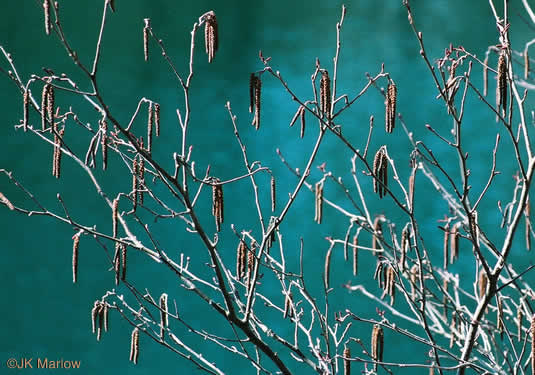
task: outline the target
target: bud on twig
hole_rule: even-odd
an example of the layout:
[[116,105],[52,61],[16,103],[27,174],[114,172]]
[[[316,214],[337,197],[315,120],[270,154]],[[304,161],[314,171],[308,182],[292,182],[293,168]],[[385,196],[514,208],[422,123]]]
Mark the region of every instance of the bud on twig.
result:
[[488,277],[484,269],[482,269],[479,274],[478,281],[479,296],[481,299],[485,296],[488,284]]

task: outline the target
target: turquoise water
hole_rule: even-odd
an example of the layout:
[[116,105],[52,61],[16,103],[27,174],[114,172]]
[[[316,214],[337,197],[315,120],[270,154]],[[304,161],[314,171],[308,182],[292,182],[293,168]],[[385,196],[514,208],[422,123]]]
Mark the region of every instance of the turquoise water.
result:
[[[187,70],[191,24],[206,11],[214,8],[220,25],[220,48],[212,65],[207,63],[201,33],[197,36],[190,139],[199,176],[209,163],[213,174],[225,180],[245,172],[225,103],[230,100],[251,160],[261,160],[273,170],[278,182],[279,208],[296,180],[274,153],[278,146],[292,165],[302,169],[316,137],[317,125],[309,121],[305,138],[300,141],[298,126],[287,128],[296,107],[278,81],[264,75],[261,130],[254,131],[248,111],[248,73],[262,68],[257,51],[272,57],[271,63],[300,97],[310,98],[310,79],[316,57],[331,70],[335,41],[335,25],[340,16],[341,1],[313,1],[303,2],[273,1],[251,4],[245,1],[197,1],[195,5],[164,1],[149,2],[116,0],[117,13],[109,17],[103,43],[100,87],[114,115],[127,123],[141,96],[162,103],[162,136],[154,142],[155,157],[170,169],[172,165],[171,152],[180,150],[175,108],[183,106],[181,90],[152,42],[150,63],[143,62],[142,35],[143,18],[151,18],[153,27],[182,74]],[[47,218],[15,215],[2,206],[0,210],[2,262],[3,308],[0,373],[10,373],[4,363],[10,358],[38,359],[81,361],[80,369],[71,373],[122,373],[143,374],[158,371],[172,371],[180,374],[197,372],[188,362],[141,336],[140,363],[136,366],[128,362],[130,327],[115,314],[110,316],[110,330],[99,343],[91,333],[90,311],[94,301],[114,286],[114,275],[109,270],[108,254],[87,235],[81,239],[79,281],[75,286],[71,281],[72,228]],[[400,1],[389,1],[379,7],[375,1],[349,1],[343,32],[337,93],[360,91],[366,83],[365,73],[376,74],[382,62],[399,88],[398,109],[417,138],[426,142],[442,160],[451,160],[452,168],[458,163],[453,155],[425,129],[426,122],[447,135],[451,126],[443,104],[435,99],[436,89],[418,53],[419,49]],[[4,113],[0,136],[7,141],[0,155],[0,168],[8,169],[53,212],[63,212],[55,196],[59,192],[74,218],[98,228],[112,228],[109,212],[86,177],[71,160],[64,160],[61,180],[57,181],[50,174],[51,149],[34,137],[12,128],[20,119],[22,108],[16,87],[2,74],[0,93]],[[487,1],[411,1],[417,26],[423,32],[429,58],[438,59],[449,44],[462,45],[482,58],[487,46],[498,43],[496,29]],[[40,1],[29,1],[0,5],[0,43],[13,55],[20,75],[27,79],[32,73],[42,74],[41,66],[79,78],[83,90],[90,87],[66,56],[55,36],[44,37]],[[323,258],[328,246],[325,236],[343,238],[348,221],[326,206],[323,225],[313,223],[313,195],[304,190],[296,202],[295,211],[281,227],[290,264],[296,265],[299,236],[305,237],[305,270],[310,275],[307,281],[321,302]],[[165,291],[176,301],[180,312],[195,328],[212,328],[223,335],[229,335],[222,321],[213,318],[204,305],[182,289],[173,274],[136,253],[129,256],[129,275],[141,290],[149,289],[155,298]],[[410,145],[399,126],[388,138],[382,129],[384,105],[381,95],[373,89],[340,118],[343,133],[361,149],[366,141],[369,115],[374,115],[377,122],[370,148],[373,153],[383,143],[398,162],[400,175],[407,179]],[[466,115],[464,129],[475,197],[487,181],[497,125],[476,99],[469,99],[475,106]],[[61,3],[65,31],[83,61],[88,64],[92,58],[103,4],[88,0]],[[227,210],[221,244],[223,258],[233,263],[236,242],[228,224],[258,233],[248,179],[225,188]],[[339,287],[347,282],[367,284],[376,261],[370,256],[361,258],[361,275],[354,279],[338,248],[333,257],[333,310],[348,307],[376,320],[375,305]],[[480,224],[498,241],[496,201],[511,198],[513,168],[510,147],[503,136],[504,147],[497,156],[501,174],[481,207]],[[417,215],[429,249],[440,257],[442,234],[435,227],[447,211],[445,203],[432,197],[430,185],[419,176]],[[184,234],[181,221],[148,222],[169,254],[188,253],[201,271],[208,258],[193,235]],[[334,137],[327,137],[314,166],[325,161],[328,169],[349,183],[350,155]],[[191,343],[229,374],[249,374],[253,371],[245,362],[228,355],[206,341],[195,340]],[[110,172],[96,172],[110,196],[129,190],[130,178],[111,172],[120,161],[110,155]],[[424,363],[428,355],[425,347],[405,345],[385,353],[386,361],[404,360],[409,353],[411,361]],[[510,12],[517,22],[511,28],[513,46],[520,50],[533,33],[516,15],[522,10],[516,1]],[[389,199],[370,199],[371,214],[384,213],[402,228],[405,220]],[[58,95],[59,106],[73,105],[85,122],[97,123],[96,114],[80,101],[70,102],[68,95]],[[0,190],[16,204],[32,207],[30,201],[1,175]],[[74,148],[82,153],[88,141],[74,130],[69,136]],[[351,334],[368,342],[370,327],[355,323]],[[325,196],[349,208],[341,192],[327,186]],[[472,263],[461,261],[455,268],[462,275],[472,277]],[[260,176],[268,212],[268,176]],[[407,342],[387,332],[386,339],[394,345]],[[186,328],[177,325],[176,335],[189,338]],[[310,373],[308,369],[291,364],[296,373]],[[395,374],[424,373],[411,370],[395,370]],[[310,181],[316,181],[320,175],[315,166]],[[475,74],[474,82],[482,88],[481,74]],[[280,305],[282,297],[275,291],[269,291]],[[275,328],[288,332],[290,327],[277,323]],[[202,197],[208,210],[209,195],[206,191]],[[367,180],[364,190],[369,194],[372,186]],[[264,319],[279,319],[267,311]],[[212,226],[210,214],[202,220]],[[27,371],[47,374],[47,369]],[[144,120],[136,128],[144,132]],[[30,121],[38,122],[34,112]],[[120,285],[119,292],[129,295]]]

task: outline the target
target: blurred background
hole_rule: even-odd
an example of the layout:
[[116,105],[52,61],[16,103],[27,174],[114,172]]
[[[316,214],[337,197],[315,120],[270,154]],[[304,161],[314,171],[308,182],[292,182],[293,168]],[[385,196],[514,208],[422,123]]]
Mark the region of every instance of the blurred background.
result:
[[[149,2],[116,0],[116,12],[108,17],[102,47],[98,86],[116,119],[127,124],[142,96],[161,104],[162,136],[153,142],[154,155],[170,172],[173,167],[172,153],[181,149],[176,109],[184,110],[183,92],[152,39],[149,63],[143,61],[142,32],[144,18],[148,18],[180,74],[187,76],[191,27],[205,11],[215,10],[219,26],[219,50],[212,65],[207,63],[202,30],[197,34],[191,95],[190,144],[194,145],[192,157],[201,176],[209,163],[212,175],[224,180],[246,173],[225,104],[230,102],[251,161],[258,160],[273,170],[278,186],[278,211],[297,181],[275,154],[278,147],[292,167],[303,170],[318,131],[317,124],[309,119],[304,139],[299,138],[299,126],[287,127],[297,107],[278,80],[263,74],[261,129],[256,132],[250,123],[248,88],[249,73],[263,68],[258,56],[260,50],[302,100],[313,99],[310,79],[317,57],[330,72],[335,51],[336,25],[341,13],[342,1],[210,1],[182,2],[159,0]],[[87,236],[81,237],[79,283],[71,284],[72,228],[48,218],[17,215],[0,206],[1,279],[3,287],[0,351],[1,374],[9,357],[81,360],[80,374],[143,373],[167,371],[183,374],[199,372],[187,361],[141,336],[140,362],[136,367],[128,361],[131,328],[115,314],[110,315],[110,330],[98,343],[91,331],[90,312],[94,301],[115,286],[108,253]],[[347,13],[341,35],[342,45],[338,74],[338,94],[356,95],[367,83],[366,73],[377,75],[383,63],[398,87],[398,108],[416,139],[424,141],[447,166],[458,184],[457,155],[424,128],[428,123],[448,138],[452,124],[424,63],[401,0],[377,1],[346,1]],[[6,141],[0,155],[0,167],[8,170],[51,211],[63,213],[55,194],[60,193],[72,216],[85,225],[111,231],[111,214],[86,175],[70,160],[64,159],[60,181],[51,176],[52,147],[31,134],[13,129],[22,117],[21,94],[5,74],[0,80],[0,95],[3,112],[0,137]],[[468,99],[463,129],[471,174],[472,200],[476,199],[488,179],[496,133],[502,133],[502,147],[497,154],[499,175],[480,207],[480,224],[490,238],[500,243],[498,202],[511,200],[515,167],[511,146],[493,115],[473,94]],[[83,90],[90,90],[90,83],[69,59],[56,35],[45,36],[41,1],[27,0],[0,4],[0,43],[11,55],[24,82],[33,74],[44,75],[43,67],[71,76]],[[435,62],[449,45],[462,46],[483,60],[487,46],[499,43],[495,21],[487,2],[455,0],[412,0],[411,4],[417,28],[422,31],[429,58]],[[349,222],[327,205],[321,226],[314,222],[313,194],[303,189],[292,212],[280,228],[290,266],[298,267],[299,237],[304,238],[306,280],[320,302],[324,300],[321,273],[328,244],[324,237],[344,238]],[[370,115],[375,115],[376,125],[370,146],[371,155],[384,143],[397,164],[401,180],[408,181],[410,144],[400,124],[390,136],[383,131],[384,101],[379,91],[373,88],[337,120],[345,136],[360,150],[365,146]],[[170,271],[131,251],[128,275],[141,291],[146,288],[156,298],[165,291],[176,301],[180,313],[196,328],[211,328],[228,335],[228,329],[197,299],[185,292]],[[369,254],[361,254],[361,272],[354,278],[339,246],[333,254],[331,313],[348,308],[364,317],[378,319],[376,304],[344,289],[343,283],[363,284],[378,292],[372,277],[376,260]],[[103,0],[60,1],[62,25],[69,42],[86,65],[91,65],[100,24]],[[233,265],[237,241],[229,227],[260,233],[248,178],[225,187],[225,221],[220,244],[223,258]],[[438,220],[448,213],[447,206],[420,175],[417,180],[416,213],[430,253],[441,259],[442,237]],[[186,234],[179,219],[148,223],[169,255],[188,254],[199,271],[208,273],[206,252],[194,235]],[[314,165],[309,183],[322,178],[317,166],[325,162],[328,170],[351,186],[351,152],[329,133]],[[385,361],[428,362],[427,347],[411,344],[398,335],[386,331]],[[210,343],[195,338],[192,345],[229,374],[250,374],[254,369]],[[395,223],[399,235],[407,220],[389,198],[379,200],[372,192],[371,180],[361,176],[371,215],[384,214]],[[520,1],[510,1],[511,43],[519,51],[533,36],[533,29],[525,23]],[[109,197],[130,189],[128,175],[114,170],[122,161],[111,155],[107,172],[95,171]],[[63,108],[72,107],[82,121],[96,126],[100,116],[85,102],[66,93],[57,93],[57,104]],[[22,191],[0,175],[0,190],[17,206],[35,207]],[[86,133],[68,124],[66,141],[83,156],[89,142]],[[451,268],[469,283],[473,280],[473,259],[468,253]],[[327,183],[324,196],[347,209],[352,209],[340,188]],[[269,220],[269,175],[258,175],[263,208]],[[355,323],[350,334],[368,345],[371,326]],[[210,192],[205,189],[200,207],[207,207],[202,220],[210,231],[214,226],[210,212]],[[526,265],[524,242],[519,239],[512,260]],[[266,276],[265,285],[273,282],[272,299],[280,305],[284,302],[276,281]],[[134,133],[145,134],[146,118],[143,114],[134,124]],[[482,89],[481,67],[474,64],[473,82]],[[261,316],[269,322],[282,321],[279,314],[266,310]],[[401,369],[396,374],[426,374],[428,370]],[[272,324],[289,335],[292,328],[284,322]],[[309,368],[292,363],[294,373],[310,373]],[[186,328],[177,325],[176,336],[191,337]],[[494,76],[489,78],[490,103],[494,102]],[[30,123],[38,124],[38,114],[31,113]],[[41,87],[37,84],[31,89],[38,98]],[[0,67],[10,69],[2,56]],[[364,366],[354,363],[355,374]],[[118,291],[128,296],[128,291],[119,286]],[[409,323],[399,323],[405,328],[414,329]]]

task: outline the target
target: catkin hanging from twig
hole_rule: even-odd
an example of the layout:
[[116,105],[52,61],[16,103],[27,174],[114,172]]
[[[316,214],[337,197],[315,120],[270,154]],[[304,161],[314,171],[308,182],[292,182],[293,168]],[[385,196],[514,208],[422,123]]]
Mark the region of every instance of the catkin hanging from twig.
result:
[[206,14],[205,23],[205,46],[206,52],[208,56],[208,62],[211,63],[218,49],[218,25],[215,13],[211,11]]
[[[372,359],[375,361],[382,362],[383,360],[384,338],[384,334],[382,328],[377,324],[375,324],[372,331],[371,350]],[[374,363],[374,369],[376,370],[378,364]]]
[[113,265],[115,276],[115,285],[118,285],[120,280],[120,259],[121,245],[118,241],[115,244],[115,252],[113,260]]
[[148,110],[147,131],[147,151],[150,155],[151,152],[152,146],[152,131],[154,123],[154,111],[153,104],[151,101],[149,104]]
[[379,215],[374,220],[373,224],[373,228],[374,232],[372,236],[372,241],[373,255],[377,257],[378,251],[380,248],[379,244],[382,236],[382,226],[381,222],[383,218],[383,216]]
[[315,184],[315,216],[314,220],[319,224],[321,224],[322,219],[323,205],[323,184],[321,181]]
[[139,328],[137,327],[132,331],[131,337],[131,341],[130,360],[135,364],[137,364],[139,355]]
[[137,206],[138,188],[138,167],[137,158],[135,155],[132,164],[132,191],[131,196],[132,194],[133,208],[134,213],[135,211]]
[[60,178],[61,172],[60,174],[61,168],[61,159],[62,155],[61,146],[62,139],[64,135],[64,128],[59,131],[59,135],[55,135],[54,138],[53,164],[53,176],[54,176],[58,179]]
[[50,17],[50,0],[44,0],[43,3],[44,16],[45,28],[46,35],[49,35],[52,27]]
[[256,130],[258,130],[260,126],[261,101],[261,90],[262,82],[259,76],[258,77],[252,72],[250,79],[250,111],[251,113],[254,107],[254,115],[252,123]]
[[350,349],[347,345],[344,349],[343,355],[344,359],[343,364],[344,362],[344,375],[350,375],[351,373],[351,363],[350,359],[351,355]]
[[149,37],[150,19],[145,17],[144,21],[145,25],[143,29],[143,40],[144,60],[148,61],[149,56],[149,52],[148,41]]
[[386,149],[386,145],[382,145],[376,153],[374,158],[373,167],[374,182],[373,185],[374,192],[378,194],[380,198],[386,195],[387,190],[388,186],[388,159]]
[[328,119],[330,117],[331,105],[331,81],[327,70],[322,70],[322,76],[320,82],[320,100],[321,110]]
[[394,82],[389,82],[387,89],[386,100],[386,115],[385,124],[386,132],[391,133],[395,126],[396,111],[397,95],[397,88]]
[[487,53],[483,62],[483,95],[486,96],[487,96],[488,90],[488,55]]
[[236,272],[236,276],[238,280],[240,280],[244,277],[245,273],[246,263],[246,255],[247,247],[243,239],[240,239],[240,241],[237,250]]
[[28,123],[29,119],[29,90],[25,88],[23,95],[23,129],[25,133],[27,130]]
[[80,233],[78,233],[73,236],[73,248],[72,261],[72,265],[73,283],[77,283],[78,265],[78,255],[79,251]]
[[164,339],[166,327],[168,327],[168,296],[165,292],[160,296],[159,303],[160,308],[161,324],[161,329],[160,336],[162,340]]
[[224,209],[223,202],[223,189],[219,179],[214,178],[212,188],[212,213],[215,219],[217,232],[221,231],[221,224],[224,220],[223,207]]
[[119,199],[118,197],[113,200],[112,205],[112,234],[113,238],[117,238],[118,226],[118,207]]
[[530,327],[531,337],[532,339],[531,344],[530,357],[531,367],[532,369],[530,374],[535,375],[535,315],[532,315],[531,320]]
[[497,70],[498,72],[497,81],[496,100],[497,110],[499,113],[501,108],[501,114],[505,115],[506,108],[507,104],[507,65],[506,56],[505,52],[501,52],[498,61],[498,66]]
[[461,226],[461,222],[456,222],[452,227],[450,234],[450,264],[452,264],[458,259],[459,251],[459,242],[460,236],[459,229]]
[[479,273],[478,282],[479,296],[481,299],[485,296],[488,284],[488,278],[487,274],[483,268]]
[[158,138],[160,134],[160,104],[156,103],[154,103],[154,119],[155,133]]
[[43,87],[41,101],[41,116],[42,130],[45,131],[47,127],[48,99],[50,83],[46,83]]
[[107,169],[108,150],[107,141],[107,122],[104,117],[100,122],[101,130],[102,134],[101,141],[102,156],[103,170]]
[[355,277],[358,273],[358,233],[354,235],[352,243],[353,245],[352,249],[353,251],[353,274]]
[[526,79],[527,80],[529,76],[530,65],[530,61],[528,53],[528,49],[526,48],[523,55],[524,57],[524,79]]
[[271,194],[271,208],[272,212],[274,212],[276,208],[276,184],[275,177],[273,176],[271,176],[270,186]]

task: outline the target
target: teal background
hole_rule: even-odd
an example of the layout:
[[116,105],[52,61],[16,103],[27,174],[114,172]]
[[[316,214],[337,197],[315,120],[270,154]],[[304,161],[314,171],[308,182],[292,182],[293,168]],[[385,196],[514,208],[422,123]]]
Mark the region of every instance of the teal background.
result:
[[[202,13],[214,9],[220,26],[220,48],[213,63],[208,65],[200,29],[195,56],[195,75],[191,89],[192,115],[190,139],[199,176],[210,163],[212,174],[224,180],[245,172],[224,104],[230,100],[251,160],[260,160],[274,170],[278,183],[279,209],[296,181],[279,160],[274,150],[278,147],[293,166],[302,168],[316,135],[316,124],[309,120],[305,140],[298,139],[298,126],[287,128],[296,107],[279,83],[270,77],[263,76],[261,131],[255,133],[248,110],[248,73],[262,68],[257,51],[272,57],[271,63],[303,99],[311,99],[310,80],[316,56],[331,71],[335,42],[335,25],[340,16],[341,1],[214,1],[180,2],[159,0],[150,2],[116,0],[117,12],[109,16],[103,42],[99,85],[115,117],[127,123],[141,96],[162,103],[162,136],[153,143],[157,157],[169,170],[172,166],[170,153],[180,149],[175,107],[183,108],[183,93],[152,41],[150,63],[143,62],[142,38],[143,18],[151,18],[154,31],[161,38],[180,72],[186,77],[191,27]],[[90,312],[93,302],[114,286],[107,253],[89,237],[81,238],[79,284],[71,284],[72,229],[49,218],[16,215],[0,206],[2,310],[0,350],[0,373],[16,373],[5,366],[7,358],[37,358],[81,360],[81,369],[72,373],[86,374],[171,372],[185,374],[197,372],[191,364],[142,337],[139,365],[128,363],[130,327],[115,314],[110,317],[111,330],[99,343],[91,333]],[[338,93],[354,93],[366,84],[365,73],[376,74],[382,62],[398,86],[398,108],[417,139],[424,140],[449,167],[459,182],[456,156],[423,127],[427,122],[447,136],[451,125],[444,106],[436,97],[436,89],[418,52],[419,48],[401,1],[348,1],[339,68]],[[62,179],[57,181],[50,175],[51,148],[32,135],[13,130],[22,113],[21,98],[15,86],[3,75],[0,84],[2,110],[0,168],[8,169],[51,210],[62,213],[55,196],[60,192],[72,215],[85,224],[111,229],[110,213],[86,177],[71,160],[63,159]],[[461,45],[482,58],[488,45],[497,43],[496,25],[486,1],[412,1],[411,6],[431,59],[440,58],[448,44]],[[41,66],[69,74],[86,90],[90,86],[69,60],[55,36],[44,36],[41,2],[27,0],[0,4],[0,44],[12,54],[21,77],[42,73]],[[501,132],[503,146],[498,155],[500,174],[481,207],[480,223],[492,239],[501,240],[496,201],[508,202],[512,194],[514,167],[510,144],[492,116],[473,95],[465,119],[464,134],[472,175],[472,201],[486,184],[496,132]],[[343,238],[348,222],[326,206],[323,225],[314,224],[312,194],[303,190],[291,214],[281,228],[290,263],[297,264],[298,238],[304,236],[307,280],[319,301],[323,301],[321,275],[327,243],[325,236]],[[384,107],[382,96],[373,89],[340,118],[344,134],[362,150],[367,135],[369,115],[377,118],[370,152],[386,143],[403,179],[407,181],[410,146],[399,125],[393,136],[385,136],[382,126]],[[155,297],[166,291],[195,327],[211,327],[228,336],[224,323],[195,298],[183,290],[170,272],[136,253],[129,257],[129,274],[141,290],[148,288]],[[102,1],[79,0],[74,2],[61,1],[63,26],[70,42],[87,66],[92,60],[102,12]],[[344,264],[340,248],[336,249],[333,260],[332,286],[332,312],[348,308],[377,320],[376,305],[339,287],[350,280],[354,284],[363,282],[375,291],[375,283],[369,282],[376,261],[365,253],[361,258],[361,274],[352,279],[350,264]],[[258,233],[248,179],[225,188],[227,210],[221,242],[222,256],[232,264],[236,244],[229,224]],[[442,236],[436,221],[448,213],[445,203],[432,194],[431,186],[420,175],[417,187],[417,212],[428,248],[440,259]],[[180,221],[148,223],[169,254],[190,253],[197,269],[203,271],[207,257],[196,238],[183,233]],[[333,136],[327,137],[314,166],[326,161],[327,168],[350,184],[350,155]],[[250,374],[254,370],[243,362],[204,341],[194,339],[191,343],[229,374]],[[385,361],[425,362],[428,350],[387,332],[386,339],[396,347],[385,352]],[[517,16],[523,11],[519,1],[512,1],[510,13],[514,20],[510,31],[514,49],[521,50],[534,33]],[[129,189],[130,179],[112,170],[120,161],[111,156],[108,173],[96,172],[110,196]],[[389,199],[369,198],[371,214],[384,213],[401,229],[406,221]],[[98,117],[86,104],[59,93],[59,106],[73,105],[84,122],[96,123]],[[0,189],[14,204],[32,207],[30,201],[2,175]],[[88,146],[82,132],[67,130],[67,140],[81,153]],[[452,268],[473,281],[473,261],[467,256]],[[349,209],[341,191],[328,184],[325,195]],[[355,323],[351,335],[368,342],[370,327]],[[281,331],[291,332],[270,310],[262,315]],[[269,206],[268,176],[261,176],[266,214]],[[521,250],[514,252],[512,260],[527,263]],[[309,368],[291,364],[296,373],[310,373]],[[136,123],[139,134],[144,134],[144,116]],[[371,193],[371,181],[361,178],[366,193]],[[183,326],[177,326],[176,335],[189,337]],[[320,176],[315,166],[309,182],[315,182]],[[479,66],[473,80],[482,88]],[[211,229],[212,217],[208,214],[201,219]],[[425,373],[413,370],[395,370],[396,374]],[[281,305],[283,299],[274,289],[272,298]],[[206,190],[202,203],[208,208],[210,197]],[[490,98],[494,92],[494,82],[489,78]],[[35,368],[27,373],[49,373]],[[3,58],[0,67],[9,69]],[[354,363],[355,373],[363,367]],[[35,112],[30,121],[38,122]]]

